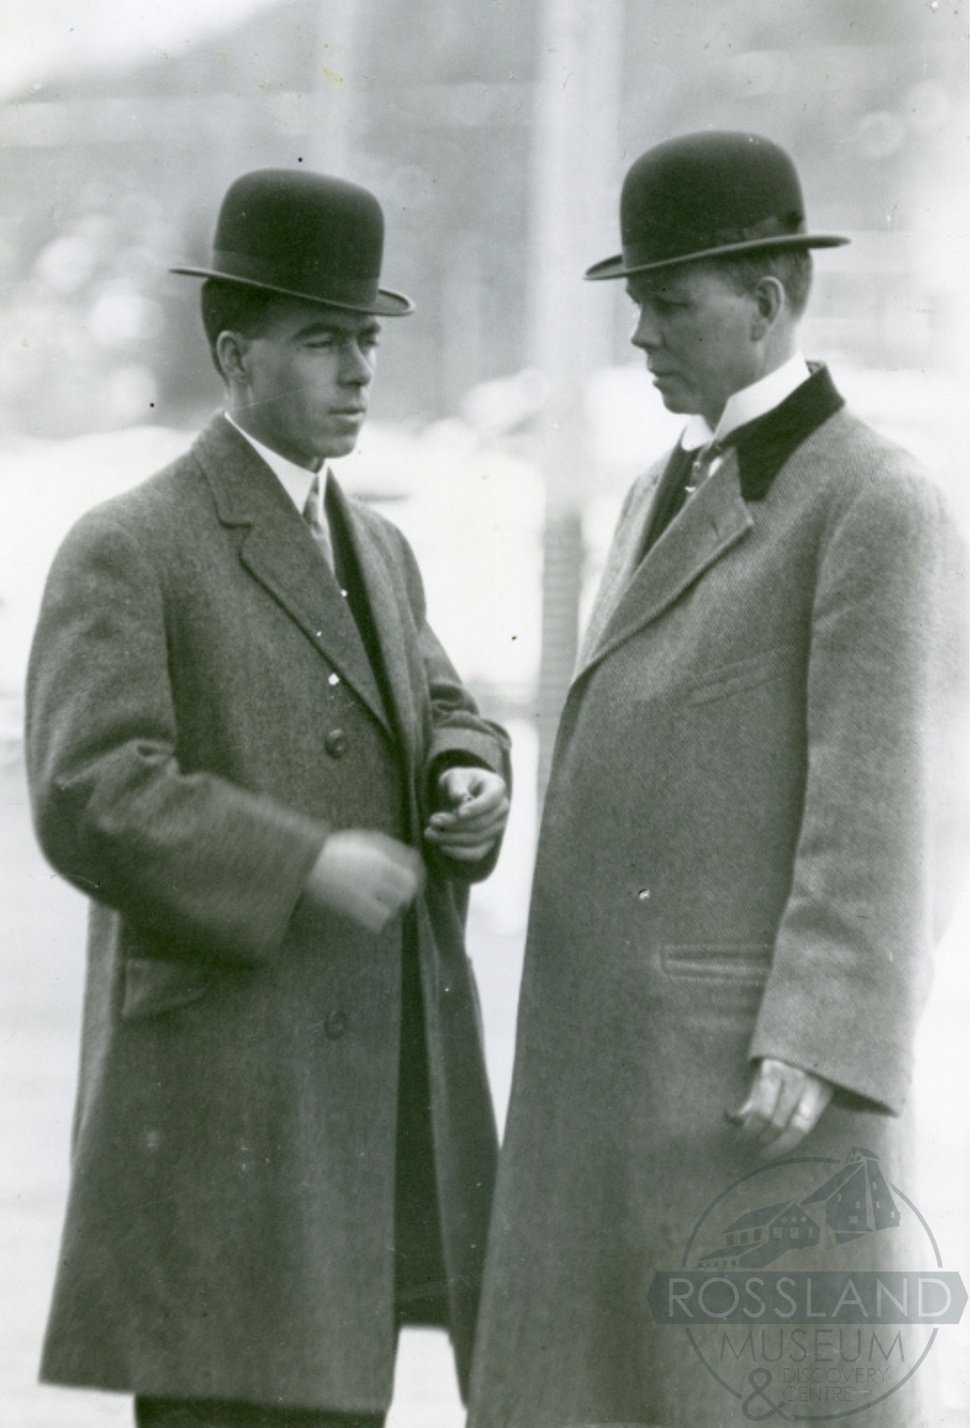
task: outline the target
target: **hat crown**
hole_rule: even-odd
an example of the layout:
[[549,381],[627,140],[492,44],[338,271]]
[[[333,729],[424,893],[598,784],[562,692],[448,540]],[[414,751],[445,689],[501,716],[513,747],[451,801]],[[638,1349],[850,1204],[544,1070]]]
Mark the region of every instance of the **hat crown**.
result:
[[621,237],[624,248],[641,247],[646,239],[651,252],[661,258],[773,235],[788,236],[805,232],[804,202],[796,169],[786,151],[761,136],[743,133],[699,133],[668,141],[642,155],[628,171],[621,195]]
[[212,248],[218,253],[234,253],[279,264],[321,277],[329,272],[335,276],[379,279],[383,253],[384,221],[380,204],[370,192],[349,182],[310,172],[267,169],[244,174],[229,187],[220,209]]
[[380,203],[368,190],[344,180],[304,170],[262,169],[244,174],[230,185],[219,209],[210,268],[180,266],[172,271],[240,283],[294,297],[354,310],[392,316],[410,313],[412,305],[405,296],[379,288],[384,240],[384,220]]
[[829,247],[847,241],[837,236],[808,233],[801,185],[792,159],[778,144],[758,134],[714,131],[689,134],[661,143],[642,154],[628,170],[621,193],[620,216],[622,255],[593,266],[586,275],[592,278],[613,278],[655,267],[756,248],[775,247]]

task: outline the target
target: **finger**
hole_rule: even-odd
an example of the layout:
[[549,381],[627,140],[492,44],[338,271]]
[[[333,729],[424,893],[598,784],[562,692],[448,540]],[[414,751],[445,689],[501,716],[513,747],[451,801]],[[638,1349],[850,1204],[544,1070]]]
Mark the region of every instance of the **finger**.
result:
[[453,815],[434,815],[429,821],[425,831],[426,836],[481,839],[497,837],[504,829],[507,819],[507,806],[494,810],[489,810],[482,816],[467,820],[462,817],[460,812]]
[[379,930],[383,929],[388,923],[403,912],[413,901],[418,890],[415,881],[393,880],[389,879],[373,892],[370,902],[373,917],[379,921]]
[[827,1102],[827,1097],[824,1103],[814,1092],[814,1087],[810,1086],[802,1095],[790,1117],[786,1127],[776,1138],[765,1145],[762,1152],[765,1158],[773,1159],[790,1152],[814,1129]]
[[437,829],[444,829],[456,826],[458,821],[457,812],[453,811],[444,811],[440,810],[432,814],[429,820],[429,827]]
[[471,863],[478,862],[489,854],[494,844],[494,839],[491,843],[478,844],[468,848],[462,847],[447,847],[442,850],[448,857],[460,862]]
[[356,905],[355,912],[356,920],[369,932],[376,935],[383,931],[393,915],[392,909],[376,898],[366,898],[362,897]]
[[438,780],[438,796],[452,806],[458,805],[471,794],[475,785],[474,771],[466,768],[454,768],[445,771]]
[[395,875],[411,878],[421,876],[423,864],[420,852],[411,846],[389,838],[383,851],[385,869],[392,870]]
[[483,782],[469,792],[456,809],[457,816],[463,821],[492,814],[506,798],[504,787],[500,782]]
[[396,865],[388,867],[376,890],[376,894],[381,901],[389,903],[396,910],[411,902],[418,892],[421,882],[419,869],[414,865]]
[[763,1149],[773,1144],[786,1133],[795,1114],[802,1102],[806,1087],[804,1074],[790,1067],[781,1077],[780,1091],[773,1111],[759,1137],[759,1142]]
[[488,822],[476,825],[472,828],[458,828],[441,830],[432,828],[426,831],[429,839],[441,846],[466,846],[493,841],[504,829],[504,820],[488,820]]
[[737,1121],[740,1135],[746,1140],[758,1139],[773,1116],[781,1090],[781,1080],[777,1065],[768,1061],[762,1061],[754,1076],[747,1100],[737,1112]]
[[490,800],[482,803],[476,811],[471,804],[461,806],[456,812],[457,821],[462,828],[490,829],[503,827],[508,818],[509,806],[508,800],[503,796],[495,801]]

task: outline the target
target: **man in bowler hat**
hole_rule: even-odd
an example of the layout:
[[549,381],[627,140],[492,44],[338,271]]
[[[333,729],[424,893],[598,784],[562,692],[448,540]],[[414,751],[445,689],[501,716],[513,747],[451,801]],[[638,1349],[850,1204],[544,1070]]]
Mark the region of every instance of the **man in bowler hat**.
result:
[[227,402],[186,455],[139,487],[87,514],[67,537],[49,577],[29,669],[27,747],[36,832],[53,866],[90,897],[89,960],[69,1207],[41,1370],[47,1382],[133,1392],[140,1428],[377,1428],[391,1398],[397,1327],[420,1322],[449,1328],[463,1386],[467,1379],[496,1149],[473,981],[462,941],[468,884],[492,870],[507,814],[508,737],[482,717],[428,625],[416,560],[396,527],[342,491],[326,463],[352,452],[365,417],[381,319],[407,315],[410,300],[380,286],[384,215],[366,189],[306,171],[264,170],[237,179],[221,206],[210,265],[173,270],[202,277],[202,319]]
[[[633,485],[624,505],[558,734],[535,872],[508,1129],[501,1158],[472,1391],[473,1428],[730,1424],[750,1421],[741,1398],[698,1361],[685,1328],[656,1322],[647,1301],[655,1274],[682,1266],[699,1216],[730,1183],[791,1152],[841,1164],[856,1145],[898,1176],[914,1030],[947,900],[947,783],[962,700],[963,549],[941,498],[910,457],[848,412],[827,369],[802,357],[797,328],[810,291],[811,251],[847,240],[809,230],[795,167],[783,149],[756,134],[701,133],[666,141],[639,157],[625,177],[620,212],[623,253],[593,266],[588,279],[624,281],[636,315],[632,337],[667,408],[687,418],[677,449]],[[921,1422],[910,1383],[881,1408],[880,1426]],[[778,1367],[766,1401],[782,1403]]]

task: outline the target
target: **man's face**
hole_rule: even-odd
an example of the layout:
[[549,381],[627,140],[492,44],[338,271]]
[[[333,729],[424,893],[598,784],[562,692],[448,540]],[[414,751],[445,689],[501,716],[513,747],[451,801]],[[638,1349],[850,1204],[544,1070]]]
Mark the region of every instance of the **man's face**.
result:
[[637,322],[630,341],[645,353],[649,370],[667,408],[675,413],[702,413],[712,427],[716,425],[729,395],[755,381],[760,374],[753,327],[759,313],[753,293],[738,291],[720,275],[715,264],[698,263],[630,276],[626,290],[637,308]]
[[255,438],[299,464],[314,467],[320,460],[348,455],[354,448],[367,408],[369,385],[374,374],[380,325],[375,317],[299,300],[282,299],[268,310],[260,335],[241,339],[245,346],[246,379],[245,390],[234,394],[234,414]]

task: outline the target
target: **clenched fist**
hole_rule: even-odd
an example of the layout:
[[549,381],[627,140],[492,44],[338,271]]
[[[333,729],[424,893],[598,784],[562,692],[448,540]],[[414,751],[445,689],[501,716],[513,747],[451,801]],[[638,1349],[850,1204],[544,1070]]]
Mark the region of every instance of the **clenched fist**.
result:
[[438,809],[432,814],[423,836],[448,856],[460,862],[475,863],[486,857],[504,831],[509,811],[509,798],[504,780],[496,773],[476,767],[454,767],[440,774],[436,790]]
[[394,917],[407,908],[419,892],[423,879],[423,863],[416,851],[388,835],[368,830],[348,830],[335,833],[327,838],[304,886],[303,897],[311,906],[322,907],[347,917],[373,934],[380,933]]

